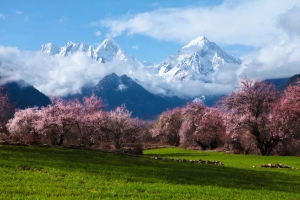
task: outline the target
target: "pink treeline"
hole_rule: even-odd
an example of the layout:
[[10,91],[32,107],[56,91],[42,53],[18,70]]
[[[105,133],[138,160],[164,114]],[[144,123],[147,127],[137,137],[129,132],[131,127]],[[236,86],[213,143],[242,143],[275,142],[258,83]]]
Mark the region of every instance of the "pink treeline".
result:
[[0,104],[2,134],[8,139],[24,143],[36,144],[69,145],[102,148],[106,147],[118,150],[133,145],[155,145],[159,144],[186,147],[199,147],[204,150],[209,149],[221,149],[240,153],[268,155],[272,154],[285,155],[300,154],[300,83],[288,86],[284,93],[279,93],[273,84],[245,78],[241,80],[237,90],[232,92],[217,103],[215,107],[207,107],[201,103],[189,103],[184,107],[167,110],[160,115],[155,122],[150,123],[131,117],[131,112],[123,105],[111,111],[105,111],[102,101],[94,95],[84,98],[81,102],[77,99],[69,100],[51,97],[51,104],[40,109],[36,107],[13,111],[13,107],[9,105],[8,100],[1,87]]

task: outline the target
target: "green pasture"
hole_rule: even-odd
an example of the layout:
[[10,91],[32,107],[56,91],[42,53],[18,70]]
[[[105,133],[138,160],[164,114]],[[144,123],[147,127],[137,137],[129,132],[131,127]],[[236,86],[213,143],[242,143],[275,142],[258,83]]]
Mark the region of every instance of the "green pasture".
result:
[[[181,199],[281,199],[300,199],[300,157],[258,156],[249,156],[229,154],[210,151],[194,151],[175,148],[144,150],[144,156],[140,157],[86,150],[62,148],[13,146],[0,146],[0,199]],[[180,158],[190,160],[217,160],[222,162],[225,166],[203,165],[185,162],[177,162],[169,160],[154,160],[154,156],[169,158]],[[252,168],[267,163],[282,163],[299,169]]]

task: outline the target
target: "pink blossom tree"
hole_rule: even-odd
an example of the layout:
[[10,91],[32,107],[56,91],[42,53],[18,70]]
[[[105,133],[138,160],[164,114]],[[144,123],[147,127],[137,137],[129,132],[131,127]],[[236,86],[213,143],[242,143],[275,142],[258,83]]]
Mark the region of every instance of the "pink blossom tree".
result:
[[113,143],[115,147],[116,150],[121,149],[124,145],[126,143],[132,143],[137,141],[140,135],[141,129],[141,123],[139,119],[135,118],[131,118],[131,112],[128,111],[124,105],[118,107],[114,110],[109,112],[107,116],[105,126],[102,130],[107,134],[109,138]]
[[271,153],[274,148],[282,139],[282,134],[274,133],[271,128],[271,119],[270,117],[275,104],[279,96],[274,85],[263,82],[256,80],[243,79],[240,83],[240,86],[236,92],[232,92],[226,97],[221,100],[219,104],[225,113],[226,125],[226,132],[234,138],[238,135],[244,134],[246,132],[254,136],[256,143],[257,148],[259,149],[262,155],[267,155]]
[[98,112],[99,111],[103,111],[104,107],[102,100],[100,99],[93,93],[90,97],[83,97],[84,109],[85,114],[93,114]]
[[81,104],[78,99],[72,100],[67,101],[60,98],[51,97],[52,104],[48,106],[41,109],[42,116],[36,126],[37,131],[45,135],[50,134],[53,143],[57,145],[62,145],[68,132],[73,128],[80,122],[80,117],[84,117],[82,111],[83,109]]
[[77,139],[80,144],[85,146],[99,143],[103,139],[105,135],[103,131],[102,130],[104,126],[105,128],[105,124],[107,117],[107,113],[103,111],[104,107],[102,101],[93,94],[92,95],[91,97],[84,97],[83,100],[84,104],[83,105],[83,110],[80,119],[78,120],[77,127],[79,131],[77,137]]
[[204,113],[206,108],[203,103],[199,102],[194,102],[196,103],[189,103],[183,112],[183,118],[184,120],[181,127],[180,132],[180,142],[181,144],[186,143],[190,144],[195,142],[193,135],[195,132],[199,122]]
[[280,127],[281,127],[278,131],[282,132],[287,131],[290,135],[298,137],[300,136],[300,82],[296,82],[298,84],[289,86],[285,91],[284,95],[276,105],[277,106],[273,109],[276,111],[274,117],[274,121],[278,123],[279,123]]
[[221,137],[224,132],[225,128],[223,124],[222,118],[219,111],[214,108],[209,108],[204,105],[201,102],[191,103],[185,108],[183,115],[183,123],[180,130],[181,143],[195,143],[200,146],[204,151],[208,148],[216,148],[221,142]]
[[39,135],[35,127],[36,127],[36,123],[41,119],[41,111],[37,108],[39,107],[34,107],[32,108],[28,108],[23,110],[19,110],[15,112],[14,117],[8,121],[7,126],[10,133],[14,138],[18,138],[22,142],[28,142],[32,144],[37,144],[39,143],[38,139]]
[[44,138],[49,137],[52,144],[58,145],[62,145],[67,136],[70,142],[75,140],[75,144],[87,146],[99,142],[104,135],[102,130],[105,125],[107,113],[103,111],[103,105],[101,100],[94,95],[90,97],[83,97],[83,104],[76,99],[74,100],[64,100],[60,98],[51,97],[52,104],[39,110],[37,107],[20,110],[16,113],[13,119],[9,121],[8,126],[9,126],[9,130],[14,136],[19,135],[19,136],[28,137],[31,135],[37,136],[38,134]]
[[223,138],[225,131],[225,126],[220,111],[214,108],[210,108],[206,107],[202,116],[199,120],[196,125],[196,129],[192,136],[198,145],[200,145],[204,150],[207,148],[213,149],[218,147],[219,146],[223,143]]
[[179,133],[183,120],[183,109],[181,108],[175,108],[172,110],[168,110],[162,113],[158,119],[152,132],[152,136],[155,137],[159,137],[161,141],[171,145],[178,146],[180,143],[180,137]]
[[[295,151],[300,144],[300,82],[298,82],[294,85],[290,85],[285,91],[284,94],[280,99],[275,105],[271,117],[272,122],[271,127],[272,131],[275,135],[279,135],[281,139],[281,145],[282,149],[290,152],[280,152],[283,154],[292,154],[297,152]],[[299,150],[300,148],[298,148],[298,152]]]
[[244,131],[246,132],[239,132],[239,134],[225,134],[224,137],[224,142],[226,142],[227,146],[227,150],[232,150],[236,153],[251,154],[259,154],[260,152],[258,148],[257,147],[255,137],[248,131]]

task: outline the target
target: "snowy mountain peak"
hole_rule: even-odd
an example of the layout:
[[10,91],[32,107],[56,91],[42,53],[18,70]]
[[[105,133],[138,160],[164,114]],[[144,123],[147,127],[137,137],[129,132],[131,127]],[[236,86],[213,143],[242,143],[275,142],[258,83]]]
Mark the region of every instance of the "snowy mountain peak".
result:
[[47,44],[42,45],[40,49],[41,52],[44,52],[49,54],[52,55],[58,54],[60,51],[60,47],[58,47],[51,43],[47,43]]
[[223,51],[213,42],[211,42],[205,37],[201,36],[193,40],[183,47],[182,48],[180,51],[183,53],[188,54],[193,54],[199,51],[206,52],[211,51],[215,51],[219,52]]
[[191,47],[195,46],[202,47],[206,44],[211,42],[206,38],[207,37],[201,36],[191,41],[186,45],[183,47],[184,48],[182,49]]
[[125,53],[122,50],[116,42],[110,38],[106,39],[96,48],[92,46],[88,46],[83,43],[68,42],[64,47],[57,47],[51,43],[42,45],[40,51],[45,52],[51,55],[59,54],[63,56],[70,56],[77,52],[82,52],[95,61],[103,63],[111,63],[117,66],[127,66],[121,68],[126,69],[125,73],[131,77],[135,77],[138,73],[140,69],[144,70],[148,77],[155,77],[159,76],[169,82],[175,83],[177,81],[182,82],[180,81],[187,82],[193,80],[199,80],[205,82],[216,82],[217,72],[221,69],[226,69],[227,65],[240,64],[241,60],[225,53],[225,52],[213,42],[211,42],[205,37],[201,36],[193,40],[183,47],[177,52],[167,57],[164,61],[157,65],[146,62],[142,63],[132,56]]
[[108,38],[104,40],[100,45],[101,46],[106,47],[104,48],[115,46],[113,47],[117,47],[120,48],[118,44],[112,39],[110,38]]
[[82,43],[75,43],[71,41],[67,42],[66,46],[58,47],[51,43],[45,44],[41,46],[40,51],[43,52],[47,53],[51,55],[59,54],[63,56],[69,56],[77,52],[81,52],[86,53],[87,56],[99,62],[107,62],[111,61],[115,58],[119,59],[123,59],[127,56],[123,53],[118,44],[111,39],[105,39],[95,50],[93,46],[87,46],[86,44]]
[[108,62],[113,60],[114,58],[123,59],[126,57],[122,51],[119,46],[116,42],[109,38],[107,39],[106,39],[95,49],[95,53],[94,53],[96,60],[98,60],[100,62]]
[[62,47],[58,47],[54,45],[51,43],[45,44],[41,46],[40,51],[43,52],[47,53],[51,55],[59,54],[63,56],[70,56],[75,53],[78,52],[83,52],[89,57],[98,62],[104,63],[113,61],[114,60],[118,60],[125,63],[124,64],[124,65],[128,65],[132,67],[133,68],[129,71],[134,71],[134,68],[138,66],[143,66],[143,63],[137,60],[137,59],[130,55],[128,55],[124,53],[116,42],[110,38],[108,38],[103,41],[96,49],[92,46],[87,46],[86,44],[82,43],[75,43],[70,41],[66,45]]
[[58,53],[64,56],[68,56],[75,52],[79,51],[82,52],[86,52],[88,49],[87,45],[83,43],[76,43],[69,41],[65,46],[60,48],[60,53]]
[[202,36],[193,40],[183,47],[175,54],[171,55],[160,64],[158,65],[159,75],[167,79],[168,81],[175,80],[187,81],[192,80],[201,80],[205,82],[213,82],[214,80],[213,75],[221,68],[227,65],[232,64],[240,64],[241,60],[232,56],[227,54],[218,47],[214,42],[211,42],[206,38]]

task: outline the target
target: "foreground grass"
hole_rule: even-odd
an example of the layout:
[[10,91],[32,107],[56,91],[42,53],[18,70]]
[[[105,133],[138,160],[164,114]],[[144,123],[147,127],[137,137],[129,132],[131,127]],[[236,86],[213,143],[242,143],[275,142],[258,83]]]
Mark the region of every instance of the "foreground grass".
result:
[[[231,155],[214,152],[201,152],[172,148],[144,151],[146,157],[136,157],[93,151],[73,149],[34,147],[0,146],[0,199],[300,199],[300,171],[293,169],[275,169],[253,168],[253,165],[272,163],[279,163],[300,168],[300,157],[272,157]],[[191,159],[216,160],[222,161],[226,166],[201,165],[179,162],[155,160],[150,158],[154,155],[165,157],[171,157]]]

